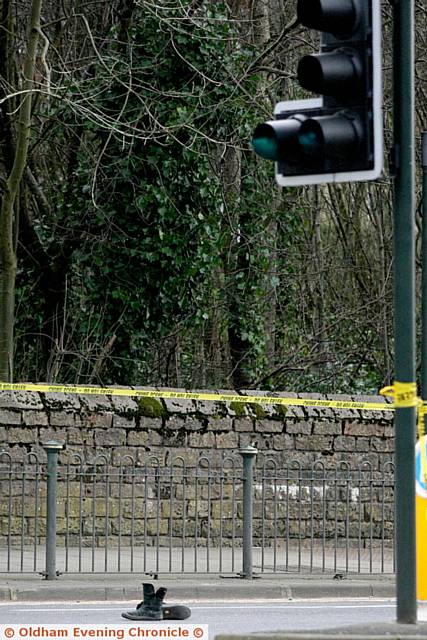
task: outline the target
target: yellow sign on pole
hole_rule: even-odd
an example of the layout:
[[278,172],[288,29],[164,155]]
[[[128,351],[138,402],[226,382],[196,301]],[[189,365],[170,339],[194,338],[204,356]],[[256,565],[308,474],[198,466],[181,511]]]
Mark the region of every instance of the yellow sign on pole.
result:
[[422,436],[416,446],[416,550],[417,572],[417,600],[422,601],[427,601],[427,461],[427,436]]

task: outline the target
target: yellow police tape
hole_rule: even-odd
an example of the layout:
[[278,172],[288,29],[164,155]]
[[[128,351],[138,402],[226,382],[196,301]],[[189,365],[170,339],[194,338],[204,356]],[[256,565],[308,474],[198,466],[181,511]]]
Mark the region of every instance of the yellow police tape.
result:
[[[422,444],[425,433],[425,416],[427,412],[427,405],[421,398],[417,396],[416,382],[406,383],[395,381],[393,385],[380,390],[381,395],[392,397],[394,402],[393,405],[397,408],[417,407],[417,427],[419,440]],[[421,472],[427,486],[427,456],[425,446],[420,446],[420,452]]]
[[380,395],[392,397],[394,401],[393,405],[397,408],[417,407],[423,402],[417,395],[416,382],[403,382],[395,381],[392,386],[383,387],[380,391]]
[[264,404],[288,406],[297,406],[330,408],[381,411],[394,410],[394,405],[380,402],[369,402],[286,397],[271,395],[248,395],[227,393],[163,390],[97,387],[57,385],[28,383],[0,383],[0,391],[32,391],[44,393],[66,393],[86,395],[100,395],[173,399],[181,399],[252,404]]

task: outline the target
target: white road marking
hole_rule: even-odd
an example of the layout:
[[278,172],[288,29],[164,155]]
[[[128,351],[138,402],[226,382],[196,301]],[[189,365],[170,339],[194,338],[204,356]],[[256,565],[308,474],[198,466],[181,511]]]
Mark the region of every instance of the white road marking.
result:
[[[310,604],[306,604],[280,603],[267,605],[250,603],[246,605],[235,605],[231,604],[224,606],[207,605],[209,606],[199,605],[191,606],[191,610],[212,610],[243,609],[254,608],[277,611],[277,609],[322,609],[327,606],[330,609],[372,609],[395,608],[395,603],[371,604],[360,603],[354,604],[333,604],[326,602],[323,604],[318,604],[314,605]],[[121,607],[82,607],[75,608],[69,603],[60,603],[67,606],[67,611],[123,611],[130,606],[124,603]],[[48,612],[54,611],[52,607],[48,608],[40,608],[36,605],[31,603],[24,608],[18,608],[17,604],[5,603],[1,603],[1,606],[8,606],[17,612],[28,612],[30,605],[33,611]]]

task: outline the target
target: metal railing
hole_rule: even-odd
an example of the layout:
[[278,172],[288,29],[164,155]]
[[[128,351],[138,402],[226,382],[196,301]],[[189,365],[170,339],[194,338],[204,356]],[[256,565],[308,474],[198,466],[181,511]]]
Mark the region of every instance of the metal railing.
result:
[[394,571],[393,527],[394,491],[394,466],[389,462],[378,472],[365,460],[354,470],[345,461],[330,469],[323,460],[318,460],[308,469],[293,459],[283,466],[272,456],[261,456],[251,447],[224,456],[201,454],[194,462],[168,451],[163,459],[152,456],[140,462],[127,455],[115,466],[103,453],[88,461],[78,454],[67,454],[66,462],[60,462],[60,448],[51,442],[46,444],[47,462],[32,452],[16,463],[7,452],[0,453],[0,572],[38,572],[53,580],[60,573],[134,572],[150,574],[165,573],[209,573],[239,575],[250,579],[255,573],[320,572],[390,573]]

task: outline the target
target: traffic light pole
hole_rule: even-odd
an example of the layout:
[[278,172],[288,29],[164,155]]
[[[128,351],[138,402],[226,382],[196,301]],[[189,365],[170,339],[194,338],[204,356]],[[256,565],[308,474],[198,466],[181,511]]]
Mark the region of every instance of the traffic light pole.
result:
[[[395,360],[395,383],[415,384],[415,209],[414,202],[415,180],[414,125],[414,0],[394,0],[394,83],[394,152],[395,170],[394,193],[394,296]],[[416,580],[415,507],[415,408],[401,405],[395,410],[395,506],[397,623],[417,623]]]

